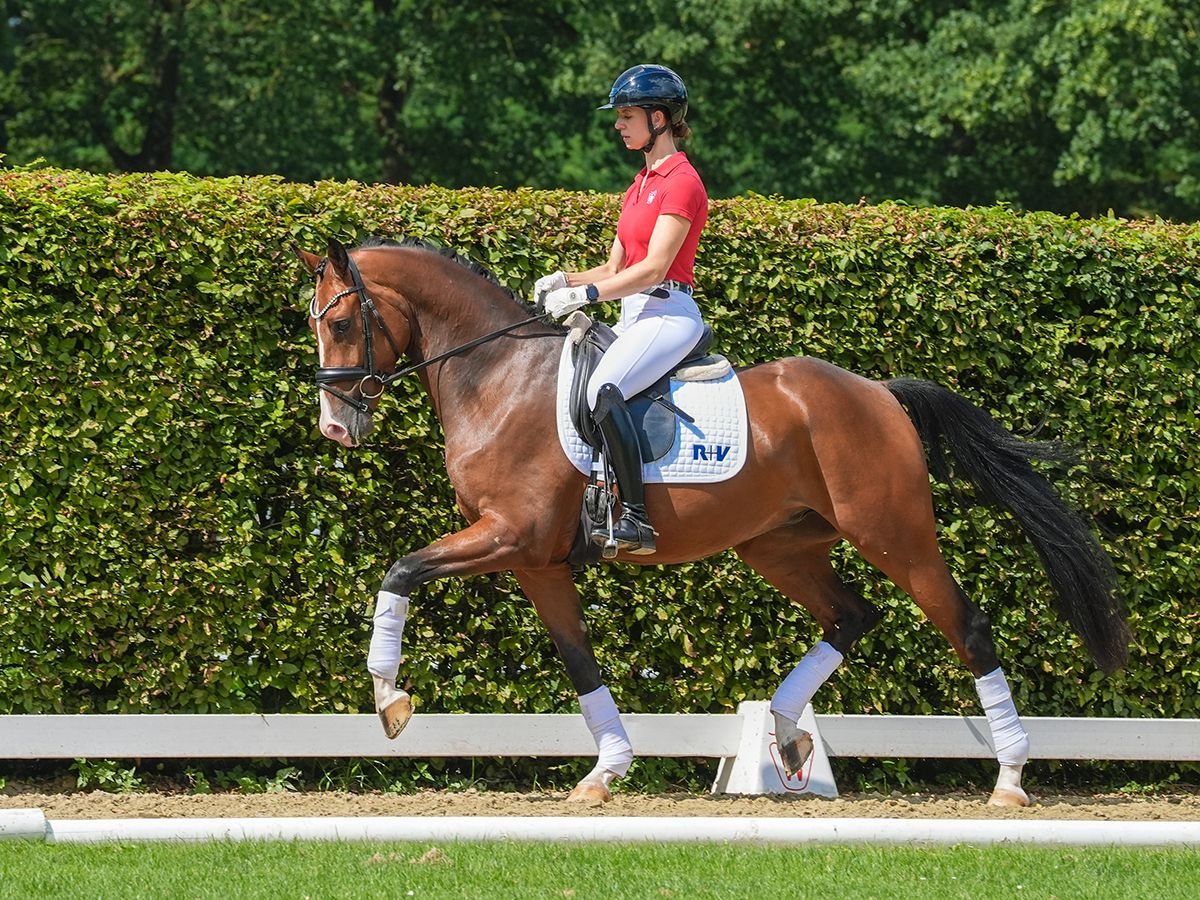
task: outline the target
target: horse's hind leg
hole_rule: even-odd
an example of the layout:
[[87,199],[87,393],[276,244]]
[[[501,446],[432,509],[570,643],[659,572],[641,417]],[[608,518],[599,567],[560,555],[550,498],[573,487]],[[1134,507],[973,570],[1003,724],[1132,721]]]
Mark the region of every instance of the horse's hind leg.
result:
[[826,521],[870,562],[910,595],[923,612],[947,638],[960,659],[975,675],[977,692],[986,711],[1002,773],[992,802],[1022,805],[1028,802],[1020,786],[1020,771],[1028,755],[1028,740],[1018,717],[996,655],[988,618],[969,602],[948,571],[938,547],[927,463],[922,441],[904,409],[884,386],[811,363],[796,368],[798,383],[804,393],[809,446],[799,457],[810,496]]
[[829,678],[853,645],[880,621],[881,615],[873,606],[843,583],[830,564],[829,549],[839,539],[825,521],[810,513],[810,518],[796,525],[782,527],[736,547],[739,556],[784,595],[810,612],[822,628],[823,640],[810,650],[776,690],[771,702],[781,759],[788,774],[795,775],[800,771],[813,749],[811,736],[796,726],[807,705],[820,686]]
[[907,521],[881,519],[876,508],[863,517],[871,526],[860,531],[851,515],[843,516],[839,523],[844,535],[866,559],[907,592],[935,626],[947,637],[958,657],[973,673],[977,692],[987,717],[1000,770],[998,781],[989,802],[993,805],[1026,806],[1030,800],[1021,786],[1021,773],[1029,752],[1028,736],[1020,721],[995,650],[989,618],[968,599],[947,568],[937,546],[930,500],[919,496],[912,499]]
[[[1028,760],[1030,743],[1012,699],[1011,691],[995,651],[989,617],[970,601],[945,566],[939,552],[935,548],[936,562],[929,562],[928,572],[919,570],[913,573],[910,587],[904,587],[934,624],[949,638],[960,658],[973,672],[977,694],[989,724],[993,747],[1000,770],[989,805],[1028,807],[1030,800],[1021,785],[1023,766]],[[924,586],[927,580],[940,587],[932,593]]]
[[607,802],[611,797],[609,786],[615,779],[625,775],[633,760],[633,749],[610,691],[603,683],[583,617],[581,602],[569,568],[562,566],[543,570],[513,572],[551,635],[578,695],[582,714],[597,744],[598,756],[596,766],[578,783],[567,800]]

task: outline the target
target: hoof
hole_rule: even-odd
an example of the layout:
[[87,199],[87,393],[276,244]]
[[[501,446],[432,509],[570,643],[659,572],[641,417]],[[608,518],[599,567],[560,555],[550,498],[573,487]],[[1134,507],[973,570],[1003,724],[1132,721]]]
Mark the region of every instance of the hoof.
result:
[[575,787],[567,798],[567,802],[602,804],[609,802],[613,797],[607,786],[597,781],[584,780]]
[[813,740],[810,734],[806,732],[799,732],[797,737],[785,744],[780,745],[780,754],[787,777],[794,777],[801,772],[805,764],[811,756],[814,748]]
[[814,747],[812,736],[807,732],[798,728],[789,719],[775,712],[775,734],[781,760],[787,777],[794,777],[799,774],[812,754]]
[[375,691],[376,708],[387,738],[394,739],[404,730],[412,715],[412,704],[410,695],[406,692],[396,688],[394,682],[386,680],[378,676],[373,676]]
[[412,716],[412,707],[411,700],[407,694],[403,694],[378,713],[386,736],[390,739],[395,739],[404,729]]
[[1004,788],[995,788],[988,802],[988,806],[1024,808],[1030,806],[1030,799],[1024,790],[1018,787],[1008,787]]

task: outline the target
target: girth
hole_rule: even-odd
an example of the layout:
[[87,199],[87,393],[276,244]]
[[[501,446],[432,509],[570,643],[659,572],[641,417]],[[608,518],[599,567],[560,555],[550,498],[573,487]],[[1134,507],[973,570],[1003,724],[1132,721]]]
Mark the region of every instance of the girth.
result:
[[[652,462],[662,458],[672,449],[676,435],[676,416],[690,422],[693,418],[675,406],[671,400],[671,377],[678,369],[693,365],[707,357],[713,340],[712,329],[705,324],[701,337],[695,346],[680,363],[653,385],[626,401],[638,432],[643,461]],[[572,424],[586,443],[597,450],[602,449],[600,434],[593,420],[587,400],[587,385],[604,352],[616,340],[617,334],[605,323],[593,322],[573,349],[574,371],[570,394],[570,408]]]

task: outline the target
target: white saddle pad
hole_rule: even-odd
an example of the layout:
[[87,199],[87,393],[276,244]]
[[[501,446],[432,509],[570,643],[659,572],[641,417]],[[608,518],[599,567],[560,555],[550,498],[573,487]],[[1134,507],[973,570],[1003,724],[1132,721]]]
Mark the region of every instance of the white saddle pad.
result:
[[[673,447],[662,459],[644,466],[645,483],[709,483],[723,481],[737,474],[745,463],[748,425],[743,391],[735,373],[731,371],[719,379],[701,382],[672,382],[672,402],[695,419],[693,424],[676,417],[676,439]],[[573,371],[571,356],[572,344],[566,341],[560,361],[557,390],[558,433],[564,452],[580,472],[589,475],[592,465],[592,449],[582,440],[571,421],[569,405]]]

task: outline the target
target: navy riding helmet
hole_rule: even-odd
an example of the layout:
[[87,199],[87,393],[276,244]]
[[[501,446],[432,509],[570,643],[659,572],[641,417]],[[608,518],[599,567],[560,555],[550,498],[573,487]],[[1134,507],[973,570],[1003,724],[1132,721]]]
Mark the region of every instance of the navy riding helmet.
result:
[[610,90],[608,103],[597,108],[603,110],[624,107],[638,107],[650,110],[656,107],[663,107],[667,112],[671,125],[677,125],[684,120],[688,109],[687,90],[681,77],[666,66],[650,64],[641,64],[629,68],[618,77]]

